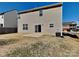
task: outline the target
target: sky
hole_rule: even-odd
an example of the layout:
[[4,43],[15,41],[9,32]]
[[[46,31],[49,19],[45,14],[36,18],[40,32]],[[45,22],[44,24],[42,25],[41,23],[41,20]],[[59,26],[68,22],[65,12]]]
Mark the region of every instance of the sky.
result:
[[[0,13],[4,12],[9,10],[16,9],[19,11],[30,9],[37,7],[48,5],[58,3],[56,2],[0,2]],[[64,2],[63,4],[62,15],[63,13],[62,18],[63,16],[62,20],[63,18],[63,22],[74,21],[78,23],[79,23],[79,2]]]
[[4,12],[9,10],[16,9],[19,11],[24,10],[31,9],[37,7],[43,6],[56,3],[58,2],[2,2],[4,3],[0,2],[0,12]]
[[64,2],[63,5],[63,21],[66,22],[71,21],[75,21],[79,26],[79,2]]

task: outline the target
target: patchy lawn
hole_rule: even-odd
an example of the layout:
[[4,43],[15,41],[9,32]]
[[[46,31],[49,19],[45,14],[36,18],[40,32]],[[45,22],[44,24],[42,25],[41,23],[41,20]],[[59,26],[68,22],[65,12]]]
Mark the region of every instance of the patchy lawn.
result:
[[0,56],[4,56],[19,57],[17,56],[24,57],[49,57],[47,56],[54,57],[59,57],[57,56],[62,57],[68,56],[66,57],[74,56],[72,57],[79,56],[79,39],[73,38],[66,36],[63,38],[53,36],[49,35],[35,34],[30,34],[18,33],[14,33],[16,34],[12,34],[0,35]]

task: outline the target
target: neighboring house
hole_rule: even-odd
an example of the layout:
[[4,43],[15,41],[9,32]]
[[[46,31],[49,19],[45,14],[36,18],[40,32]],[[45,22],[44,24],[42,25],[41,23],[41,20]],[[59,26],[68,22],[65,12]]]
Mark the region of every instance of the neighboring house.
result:
[[15,10],[11,10],[9,11],[5,11],[7,12],[0,13],[0,33],[12,33],[17,31],[17,11]]
[[76,22],[72,22],[74,21],[70,22],[63,22],[63,31],[65,32],[76,31],[76,24],[77,26]]
[[76,26],[76,31],[79,32],[79,25]]
[[76,31],[79,32],[79,20],[77,20],[76,23],[77,23],[76,27]]
[[45,33],[55,35],[56,32],[60,32],[62,37],[62,3],[58,3],[56,4],[50,5],[41,7],[28,10],[19,12],[18,26],[18,32],[29,33],[44,33],[47,34]]

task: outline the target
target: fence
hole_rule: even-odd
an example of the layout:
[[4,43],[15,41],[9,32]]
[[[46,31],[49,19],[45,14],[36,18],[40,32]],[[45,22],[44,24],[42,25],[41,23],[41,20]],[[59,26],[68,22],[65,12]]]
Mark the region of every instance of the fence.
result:
[[0,28],[0,34],[4,34],[11,33],[16,33],[17,32],[17,28]]

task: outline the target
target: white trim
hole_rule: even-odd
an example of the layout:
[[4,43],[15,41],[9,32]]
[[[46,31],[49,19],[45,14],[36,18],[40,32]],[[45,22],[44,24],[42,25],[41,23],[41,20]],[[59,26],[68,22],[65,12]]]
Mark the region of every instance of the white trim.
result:
[[[63,36],[62,31],[63,27],[62,22],[63,17],[62,19],[63,14],[62,12],[61,19],[61,36]],[[63,5],[62,8],[61,13],[63,9]],[[63,4],[63,3],[62,2],[62,4]]]

